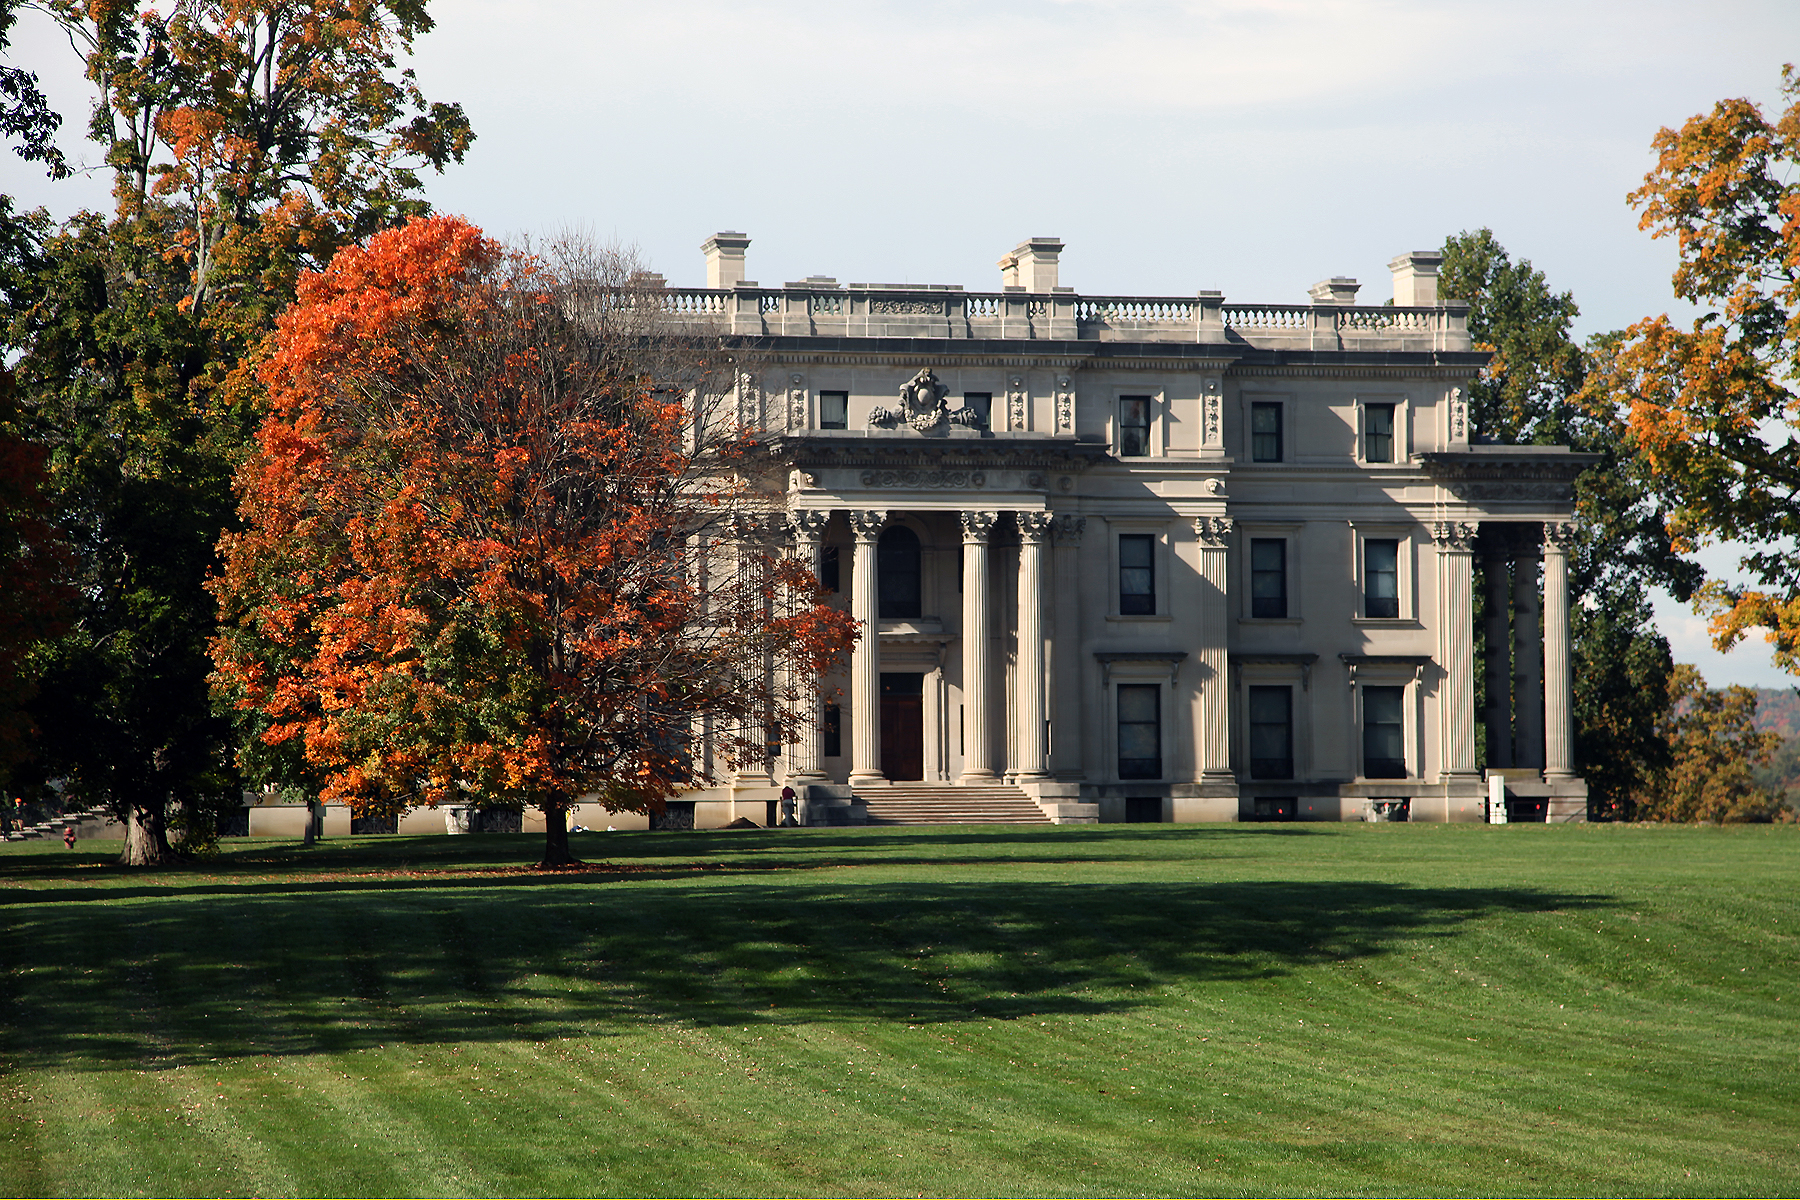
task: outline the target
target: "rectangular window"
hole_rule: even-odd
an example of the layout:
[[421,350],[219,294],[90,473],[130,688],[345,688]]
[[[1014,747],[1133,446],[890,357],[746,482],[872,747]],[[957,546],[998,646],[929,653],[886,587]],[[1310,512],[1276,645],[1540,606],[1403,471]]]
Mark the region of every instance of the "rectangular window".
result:
[[1146,396],[1121,396],[1119,401],[1120,407],[1120,435],[1119,452],[1122,457],[1132,457],[1147,456],[1150,452],[1150,418],[1152,397]]
[[1291,688],[1286,686],[1249,688],[1249,735],[1251,776],[1260,779],[1292,779],[1293,773]]
[[989,430],[991,426],[991,408],[992,398],[991,393],[971,392],[963,394],[963,408],[972,412],[975,419],[974,427],[983,430]]
[[848,393],[843,391],[821,391],[819,395],[819,428],[830,430],[847,430],[847,409]]
[[1398,560],[1399,542],[1394,539],[1372,539],[1364,542],[1365,590],[1365,616],[1371,618],[1399,618],[1399,583]]
[[1283,458],[1282,403],[1252,403],[1251,408],[1252,462],[1281,462]]
[[822,587],[828,592],[835,593],[840,592],[840,560],[839,547],[835,545],[824,545],[821,551],[820,578]]
[[1288,614],[1285,557],[1286,539],[1253,538],[1251,542],[1251,616],[1257,618],[1286,618]]
[[842,710],[840,704],[825,704],[821,726],[821,752],[823,757],[842,757],[841,731],[842,727]]
[[1364,460],[1373,463],[1393,463],[1393,445],[1395,406],[1391,404],[1371,404],[1364,407]]
[[1158,779],[1162,774],[1160,755],[1160,685],[1121,685],[1117,689],[1118,713],[1119,778],[1124,779]]
[[1156,611],[1154,590],[1153,539],[1152,535],[1121,535],[1119,539],[1120,589],[1119,609],[1120,615],[1154,615]]
[[1404,748],[1404,688],[1399,686],[1381,687],[1370,686],[1362,688],[1364,725],[1363,736],[1364,776],[1368,778],[1406,778],[1408,774]]

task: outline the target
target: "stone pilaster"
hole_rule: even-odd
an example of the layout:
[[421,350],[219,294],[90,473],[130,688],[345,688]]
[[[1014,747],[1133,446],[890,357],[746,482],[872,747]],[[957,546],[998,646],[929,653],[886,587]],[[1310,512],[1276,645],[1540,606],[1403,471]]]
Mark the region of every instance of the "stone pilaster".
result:
[[1227,656],[1230,612],[1229,544],[1233,526],[1232,518],[1221,516],[1196,517],[1194,525],[1199,548],[1199,570],[1203,585],[1200,617],[1198,698],[1200,710],[1200,728],[1196,747],[1197,771],[1202,783],[1236,785],[1229,761],[1230,693]]
[[849,514],[854,537],[851,592],[852,612],[860,636],[853,651],[851,701],[852,764],[849,780],[852,787],[887,782],[880,765],[880,664],[877,544],[888,513],[878,510],[856,510]]
[[1518,767],[1544,767],[1543,681],[1538,583],[1538,554],[1534,546],[1518,553],[1514,561],[1513,595],[1514,694],[1514,762]]
[[[764,748],[753,760],[738,763],[732,777],[732,786],[742,788],[766,788],[774,785],[774,752],[780,751],[776,732],[779,701],[773,651],[765,651],[753,684],[761,711],[751,722],[750,737]],[[785,514],[762,512],[738,512],[730,518],[734,536],[735,570],[740,574],[740,586],[765,589],[769,580],[771,556],[786,530]],[[771,602],[766,598],[762,603],[765,618],[771,614]]]
[[1008,762],[1012,776],[1024,780],[1040,780],[1048,777],[1048,741],[1044,703],[1046,664],[1044,618],[1044,563],[1053,515],[1042,511],[1015,513],[1020,539],[1020,552],[1017,586],[1017,648],[1015,690],[1017,710],[1013,724],[1013,745],[1009,748]]
[[1567,560],[1575,538],[1575,526],[1561,523],[1544,526],[1544,687],[1545,779],[1573,777],[1573,722]]
[[[797,703],[802,713],[798,741],[791,751],[789,781],[793,783],[822,782],[827,778],[822,766],[821,707],[816,680],[796,680]],[[795,557],[817,578],[820,568],[824,536],[830,513],[819,510],[797,510],[790,514]]]
[[963,601],[962,612],[964,768],[958,782],[965,784],[993,783],[997,777],[992,744],[989,705],[990,649],[989,645],[988,582],[989,538],[998,514],[991,511],[961,512],[963,539]]
[[1439,595],[1439,664],[1445,675],[1441,697],[1440,776],[1475,776],[1473,615],[1472,608],[1474,523],[1436,522],[1431,528],[1437,551]]

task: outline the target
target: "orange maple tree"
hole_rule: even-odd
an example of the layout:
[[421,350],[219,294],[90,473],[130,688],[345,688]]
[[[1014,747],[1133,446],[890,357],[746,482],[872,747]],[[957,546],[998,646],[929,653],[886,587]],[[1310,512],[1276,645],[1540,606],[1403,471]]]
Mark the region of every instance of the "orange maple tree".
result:
[[1778,664],[1800,673],[1800,431],[1800,169],[1800,77],[1791,65],[1783,69],[1784,111],[1772,122],[1748,99],[1729,99],[1654,138],[1657,164],[1629,199],[1642,211],[1640,227],[1677,241],[1681,261],[1673,277],[1675,295],[1707,309],[1686,329],[1662,315],[1639,322],[1618,343],[1603,345],[1584,398],[1605,413],[1622,412],[1624,429],[1648,466],[1665,505],[1667,527],[1678,550],[1686,551],[1710,540],[1736,540],[1751,544],[1740,564],[1755,583],[1746,587],[1711,582],[1701,593],[1713,611],[1712,632],[1723,650],[1753,628],[1765,629]]
[[745,467],[754,442],[713,420],[708,356],[656,331],[656,306],[615,271],[591,271],[577,255],[547,260],[504,249],[458,218],[427,218],[376,235],[302,281],[298,303],[281,318],[261,371],[271,410],[238,481],[244,531],[224,539],[224,572],[215,585],[227,629],[215,645],[218,687],[241,708],[259,714],[262,744],[292,749],[325,798],[369,814],[446,803],[543,810],[548,832],[545,865],[569,863],[566,812],[586,795],[614,810],[655,808],[678,789],[705,781],[714,763],[691,747],[703,719],[718,763],[742,763],[768,754],[768,742],[794,738],[816,705],[816,683],[853,640],[849,618],[825,604],[809,568],[757,540]]

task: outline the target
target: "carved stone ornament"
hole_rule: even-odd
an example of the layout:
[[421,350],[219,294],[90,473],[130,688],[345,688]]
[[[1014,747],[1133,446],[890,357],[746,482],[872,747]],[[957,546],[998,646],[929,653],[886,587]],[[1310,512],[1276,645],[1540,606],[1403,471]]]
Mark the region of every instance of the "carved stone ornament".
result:
[[823,539],[830,519],[830,513],[824,510],[808,509],[792,510],[788,517],[796,538],[816,542]]
[[1234,524],[1233,518],[1226,516],[1201,516],[1193,519],[1197,538],[1204,546],[1219,548],[1227,546]]
[[746,372],[739,375],[738,390],[737,420],[741,428],[760,428],[759,410],[760,406],[760,390],[756,377]]
[[732,515],[731,522],[734,531],[740,539],[749,542],[768,542],[784,536],[787,531],[787,514],[783,512],[739,512]]
[[1575,547],[1578,540],[1577,527],[1571,523],[1544,523],[1543,532],[1545,547],[1554,547],[1566,553]]
[[1217,380],[1209,379],[1206,383],[1206,389],[1203,399],[1203,444],[1208,447],[1222,446],[1222,402]]
[[1462,553],[1472,553],[1475,539],[1479,531],[1479,526],[1473,522],[1445,521],[1433,523],[1431,527],[1433,538],[1441,550]]
[[1466,440],[1467,430],[1467,406],[1463,390],[1458,387],[1452,387],[1449,394],[1450,430],[1450,441],[1459,442]]
[[1086,524],[1086,517],[1072,514],[1064,514],[1056,518],[1054,532],[1056,541],[1060,544],[1071,546],[1079,546]]
[[902,468],[896,469],[862,471],[859,481],[866,487],[899,488],[984,488],[988,478],[985,472],[952,469],[936,470]]
[[994,511],[977,510],[975,511],[962,511],[959,516],[965,542],[985,542],[989,537],[998,518],[998,513]]
[[972,426],[978,424],[978,414],[966,409],[950,412],[945,401],[949,388],[941,383],[933,370],[924,367],[899,389],[899,408],[877,407],[870,415],[869,422],[871,426],[894,427],[904,423],[921,433],[936,430],[946,422]]
[[1041,543],[1049,536],[1054,518],[1051,513],[1042,511],[1024,511],[1015,513],[1015,519],[1021,540]]
[[804,375],[794,372],[790,377],[788,424],[791,432],[798,432],[807,428],[808,395],[804,383]]
[[913,315],[942,316],[944,312],[944,301],[935,299],[887,298],[876,298],[871,301],[870,306],[871,313],[883,315]]
[[1024,430],[1026,426],[1026,397],[1021,376],[1014,375],[1009,378],[1008,406],[1009,420],[1009,427],[1014,430]]
[[1075,426],[1075,399],[1071,386],[1070,376],[1059,376],[1056,381],[1057,391],[1055,403],[1056,409],[1057,433],[1073,433]]
[[851,510],[847,515],[857,542],[870,543],[876,541],[888,519],[888,512],[881,510]]

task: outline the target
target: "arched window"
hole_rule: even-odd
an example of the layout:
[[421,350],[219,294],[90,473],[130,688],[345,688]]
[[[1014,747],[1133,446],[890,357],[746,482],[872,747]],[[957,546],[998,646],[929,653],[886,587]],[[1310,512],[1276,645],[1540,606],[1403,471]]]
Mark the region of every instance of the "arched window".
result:
[[918,536],[905,526],[895,525],[882,532],[878,546],[879,597],[878,611],[880,619],[898,619],[917,618],[921,616],[921,552]]

